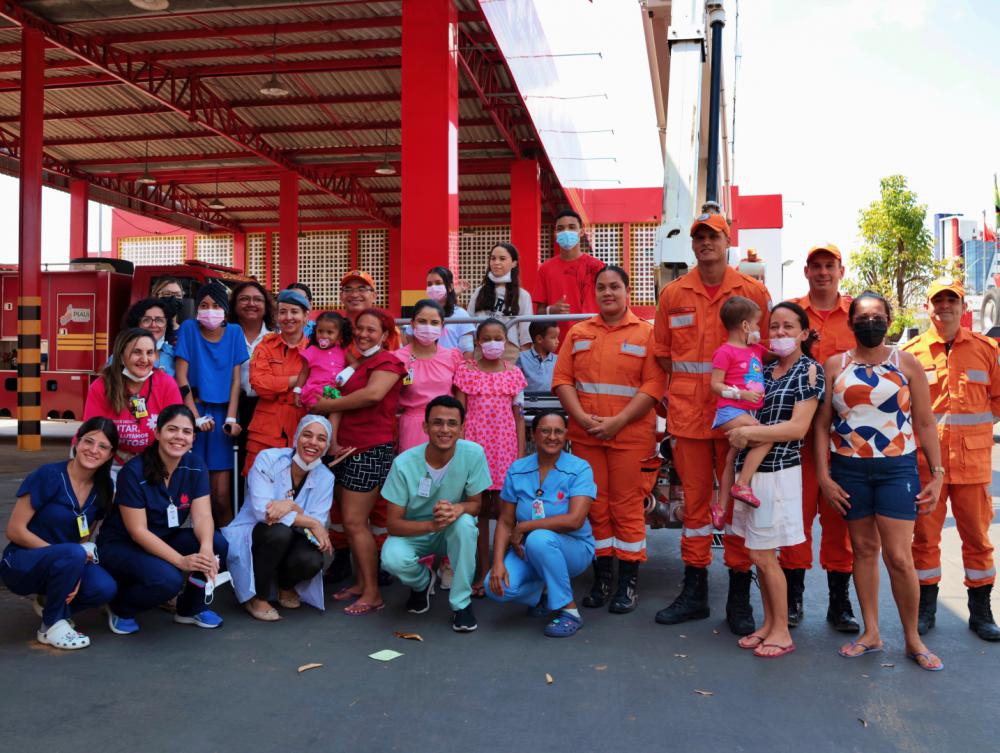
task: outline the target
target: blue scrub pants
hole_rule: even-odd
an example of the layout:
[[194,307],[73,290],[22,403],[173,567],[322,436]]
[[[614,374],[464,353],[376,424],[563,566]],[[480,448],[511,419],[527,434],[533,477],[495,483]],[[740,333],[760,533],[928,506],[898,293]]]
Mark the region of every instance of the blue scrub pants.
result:
[[510,585],[505,587],[503,595],[497,595],[489,588],[490,572],[486,576],[486,594],[490,599],[500,602],[512,601],[534,607],[539,603],[543,588],[547,589],[547,604],[551,611],[561,609],[574,600],[571,583],[571,578],[585,571],[593,561],[594,551],[593,542],[548,530],[540,529],[529,533],[524,541],[525,559],[521,559],[513,550],[509,551],[504,559]]
[[[112,610],[117,616],[133,619],[141,612],[169,601],[180,593],[177,602],[177,615],[192,616],[205,610],[204,589],[187,581],[185,573],[164,560],[147,552],[129,538],[111,541],[99,546],[99,558],[101,563],[114,578],[118,585],[117,596],[109,603]],[[193,529],[183,528],[175,531],[163,538],[164,542],[183,555],[194,554],[201,549]],[[213,538],[213,550],[220,559],[220,571],[225,569],[228,542],[220,532],[216,531]]]
[[[88,562],[86,552],[78,543],[63,543],[35,549],[11,547],[0,565],[0,578],[11,592],[24,596],[45,595],[42,620],[46,627],[50,627],[60,620],[68,619],[72,614],[108,603],[116,593],[116,581],[100,566]],[[79,582],[80,588],[74,598],[68,605],[65,600]]]

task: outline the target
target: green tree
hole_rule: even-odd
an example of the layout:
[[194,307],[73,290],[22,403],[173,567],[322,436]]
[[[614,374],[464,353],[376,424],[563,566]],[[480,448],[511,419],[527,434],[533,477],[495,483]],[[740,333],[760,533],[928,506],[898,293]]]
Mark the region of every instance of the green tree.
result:
[[948,263],[934,262],[932,251],[933,237],[926,224],[927,206],[918,204],[916,194],[908,188],[906,176],[892,175],[881,179],[881,197],[859,212],[859,229],[862,240],[862,250],[851,257],[849,275],[845,286],[854,296],[865,290],[872,290],[885,296],[893,305],[895,318],[889,336],[896,336],[915,323],[915,312],[924,302],[924,294],[930,282],[936,277],[947,272]]

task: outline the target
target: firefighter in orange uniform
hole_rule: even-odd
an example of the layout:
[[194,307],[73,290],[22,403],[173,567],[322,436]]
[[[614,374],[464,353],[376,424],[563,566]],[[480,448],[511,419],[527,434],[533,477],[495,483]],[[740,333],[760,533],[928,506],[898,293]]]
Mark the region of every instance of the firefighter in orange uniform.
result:
[[[962,556],[968,593],[969,627],[983,640],[1000,642],[1000,630],[994,620],[989,602],[996,573],[989,533],[994,511],[989,491],[994,422],[1000,419],[1000,348],[994,340],[959,326],[965,309],[964,288],[960,282],[940,280],[933,282],[928,292],[931,326],[928,331],[904,344],[903,349],[916,357],[926,371],[942,449],[944,482],[938,504],[931,513],[917,517],[912,552],[920,583],[918,631],[921,635],[934,627],[941,568],[940,542],[946,514],[945,503],[948,499],[962,543]],[[923,484],[933,470],[921,458],[919,469]]]
[[[644,472],[643,461],[656,454],[654,406],[662,399],[666,378],[653,353],[653,327],[629,310],[629,279],[620,267],[608,266],[596,275],[596,293],[599,315],[572,326],[562,343],[553,375],[552,387],[569,416],[569,434],[574,454],[591,464],[598,493],[588,512],[595,540],[595,583],[582,605],[597,609],[610,601],[609,612],[622,614],[633,611],[637,604],[637,577],[639,564],[647,560],[646,549],[644,500],[655,482],[658,463]],[[618,559],[618,582],[615,594],[611,594],[614,559]]]
[[[656,621],[664,625],[709,617],[707,569],[711,561],[712,526],[710,512],[714,480],[721,477],[729,445],[723,433],[711,430],[717,399],[710,387],[713,351],[728,339],[718,311],[729,297],[739,295],[754,301],[762,309],[761,332],[768,332],[770,297],[762,283],[728,266],[729,226],[723,215],[706,213],[699,216],[691,226],[692,248],[698,264],[692,271],[667,285],[660,294],[655,321],[655,354],[668,376],[668,430],[673,442],[673,455],[684,492],[685,505],[681,549],[685,570],[683,590],[673,603],[656,614]],[[727,528],[724,540],[724,560],[729,569],[729,590],[726,609],[728,626],[737,635],[753,633],[755,626],[750,599],[751,563],[742,538],[730,534]]]
[[[855,634],[861,630],[850,603],[849,588],[853,567],[853,554],[846,522],[836,510],[820,498],[812,442],[805,442],[802,451],[803,507],[805,542],[796,546],[782,548],[779,559],[787,580],[788,595],[789,627],[796,627],[803,618],[804,573],[813,566],[812,530],[818,512],[821,524],[820,565],[827,573],[829,600],[827,620],[837,631]],[[855,342],[848,315],[851,298],[839,293],[839,283],[844,274],[841,253],[836,245],[829,243],[812,247],[807,254],[804,273],[809,285],[809,295],[793,300],[806,311],[811,327],[820,337],[813,347],[813,355],[821,365],[829,358],[853,348]]]

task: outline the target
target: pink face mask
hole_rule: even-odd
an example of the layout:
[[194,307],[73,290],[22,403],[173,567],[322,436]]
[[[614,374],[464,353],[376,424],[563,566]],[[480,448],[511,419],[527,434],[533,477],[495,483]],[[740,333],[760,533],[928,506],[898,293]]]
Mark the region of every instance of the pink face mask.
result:
[[197,321],[208,330],[214,330],[220,326],[225,317],[225,312],[220,309],[202,309],[197,312]]
[[505,343],[502,341],[491,340],[481,344],[481,349],[483,357],[488,360],[497,360],[502,356],[505,350]]
[[428,298],[437,302],[443,302],[447,296],[447,288],[443,285],[429,285],[426,289],[426,293]]
[[414,337],[421,345],[429,345],[437,341],[440,337],[442,331],[442,327],[434,325],[417,324],[413,326]]

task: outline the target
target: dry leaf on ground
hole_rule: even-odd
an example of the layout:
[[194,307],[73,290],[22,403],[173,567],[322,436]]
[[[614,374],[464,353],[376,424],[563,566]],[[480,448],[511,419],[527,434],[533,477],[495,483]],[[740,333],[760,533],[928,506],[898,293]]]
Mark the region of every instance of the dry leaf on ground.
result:
[[398,638],[423,642],[423,638],[419,634],[397,631],[395,631],[394,634]]
[[302,673],[306,671],[322,667],[324,665],[321,663],[317,663],[309,663],[299,666],[297,670],[298,673]]
[[693,691],[697,694],[704,696],[713,696],[715,692],[700,689],[696,689]]

